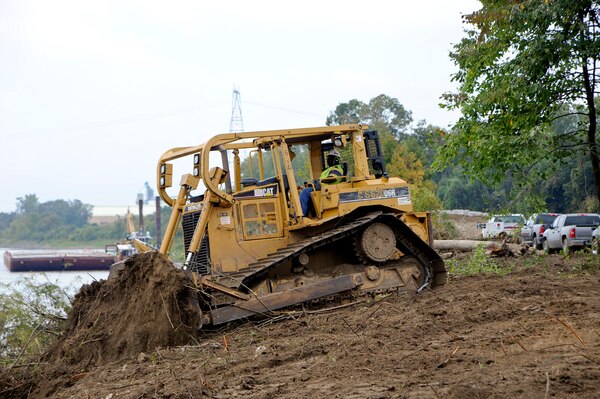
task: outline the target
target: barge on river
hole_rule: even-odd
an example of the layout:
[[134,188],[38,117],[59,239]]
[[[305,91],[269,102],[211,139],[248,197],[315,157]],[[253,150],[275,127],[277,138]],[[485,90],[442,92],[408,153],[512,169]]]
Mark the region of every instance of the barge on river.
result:
[[115,257],[111,254],[99,252],[59,253],[46,253],[28,252],[12,253],[7,250],[4,254],[4,263],[10,272],[35,272],[58,271],[85,271],[108,270],[115,261]]

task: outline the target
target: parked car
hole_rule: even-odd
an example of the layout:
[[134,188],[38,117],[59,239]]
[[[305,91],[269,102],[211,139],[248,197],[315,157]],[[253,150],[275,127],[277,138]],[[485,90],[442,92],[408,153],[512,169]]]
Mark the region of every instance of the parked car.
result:
[[509,214],[507,215],[496,215],[491,217],[487,223],[478,223],[477,227],[482,229],[482,235],[483,239],[504,237],[510,235],[514,235],[518,234],[519,229],[524,223],[524,217],[520,214]]
[[527,221],[521,231],[521,236],[522,242],[539,250],[542,250],[542,236],[545,230],[550,227],[559,214],[555,213],[541,213],[532,215]]
[[573,250],[591,246],[592,236],[593,231],[600,226],[600,215],[591,213],[589,214],[571,214],[559,215],[548,229],[543,233],[542,240],[542,244],[545,252],[550,253],[555,252],[562,249],[566,253]]

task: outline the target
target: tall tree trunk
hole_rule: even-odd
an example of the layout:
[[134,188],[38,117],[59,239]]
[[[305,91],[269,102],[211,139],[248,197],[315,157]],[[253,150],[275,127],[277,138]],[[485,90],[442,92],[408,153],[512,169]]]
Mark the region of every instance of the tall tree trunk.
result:
[[583,62],[583,73],[589,121],[587,135],[587,144],[590,154],[590,158],[596,191],[597,198],[600,206],[600,159],[598,155],[598,145],[596,141],[597,120],[595,103],[594,100],[594,88],[590,79],[590,76],[588,68],[588,59],[584,57]]

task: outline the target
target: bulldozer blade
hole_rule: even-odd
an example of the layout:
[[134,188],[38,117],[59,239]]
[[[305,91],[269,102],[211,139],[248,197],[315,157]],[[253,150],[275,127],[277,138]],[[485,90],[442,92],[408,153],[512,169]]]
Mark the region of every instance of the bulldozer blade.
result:
[[261,314],[266,315],[271,311],[279,309],[326,296],[353,289],[363,284],[362,277],[358,274],[350,274],[341,276],[292,289],[288,291],[269,294],[261,297],[256,297],[250,300],[244,300],[238,301],[231,305],[210,311],[212,325],[218,325],[250,316]]

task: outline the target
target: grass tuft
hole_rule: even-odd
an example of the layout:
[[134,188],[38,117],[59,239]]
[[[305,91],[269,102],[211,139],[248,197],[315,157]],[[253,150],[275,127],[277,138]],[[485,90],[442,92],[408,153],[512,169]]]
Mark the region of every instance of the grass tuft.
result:
[[460,261],[451,259],[447,261],[449,271],[450,275],[458,275],[465,276],[481,274],[496,274],[502,276],[509,274],[512,270],[512,268],[503,267],[496,261],[488,256],[484,245],[479,245],[472,253],[470,257]]

